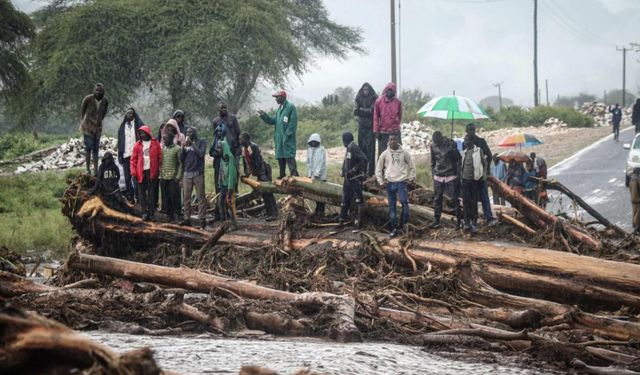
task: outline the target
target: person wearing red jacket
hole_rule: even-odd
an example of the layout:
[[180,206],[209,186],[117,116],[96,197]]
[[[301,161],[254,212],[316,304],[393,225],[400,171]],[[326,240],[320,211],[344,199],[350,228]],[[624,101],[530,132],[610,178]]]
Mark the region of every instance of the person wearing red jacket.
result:
[[395,83],[389,82],[385,87],[381,96],[377,98],[374,106],[373,121],[373,130],[375,137],[378,141],[378,157],[386,150],[390,135],[396,135],[399,143],[402,144],[401,137],[402,105],[401,101],[397,98],[396,87]]
[[140,140],[135,143],[130,162],[130,167],[131,175],[138,183],[138,196],[139,202],[144,213],[143,220],[153,220],[156,211],[155,202],[156,202],[155,195],[157,190],[156,186],[158,183],[159,172],[162,160],[162,154],[161,147],[158,141],[153,137],[150,128],[146,125],[142,125],[139,130],[139,136]]

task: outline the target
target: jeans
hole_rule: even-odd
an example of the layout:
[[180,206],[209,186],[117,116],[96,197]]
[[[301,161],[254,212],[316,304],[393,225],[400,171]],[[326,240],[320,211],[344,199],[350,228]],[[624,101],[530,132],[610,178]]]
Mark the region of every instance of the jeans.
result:
[[477,181],[480,185],[479,195],[478,199],[481,201],[482,205],[483,215],[486,222],[490,221],[494,219],[491,208],[491,205],[488,192],[488,186],[485,180],[481,179],[482,180]]
[[378,144],[378,158],[387,148],[388,143],[390,135],[396,135],[398,139],[399,144],[402,144],[401,136],[401,132],[398,130],[397,132],[385,133],[379,133]]
[[362,188],[363,182],[361,179],[357,178],[350,180],[344,177],[342,196],[340,219],[345,220],[347,216],[349,209],[351,205],[354,194],[356,198],[355,200],[356,204],[363,204],[363,193]]
[[138,192],[139,202],[143,212],[150,216],[154,216],[156,211],[156,207],[154,204],[156,201],[155,193],[157,188],[158,180],[156,179],[152,180],[150,177],[150,170],[144,170],[143,175],[143,181],[138,184]]
[[400,200],[402,208],[402,224],[405,225],[409,223],[409,208],[407,186],[406,182],[400,181],[402,182],[388,182],[386,185],[389,207],[390,221],[392,229],[398,228],[397,209],[397,200]]
[[279,171],[279,175],[278,179],[283,179],[286,175],[286,166],[288,165],[290,173],[290,176],[299,176],[297,169],[297,166],[295,158],[278,158]]
[[375,172],[375,165],[376,161],[375,154],[375,139],[372,128],[370,123],[368,128],[364,127],[359,127],[358,132],[358,144],[363,152],[367,158],[368,162],[367,171],[367,176],[373,176]]
[[198,205],[198,216],[200,220],[205,219],[207,206],[207,203],[205,195],[205,185],[204,174],[202,174],[191,178],[183,177],[183,186],[184,220],[190,220],[191,214],[191,197],[193,189],[195,186]]
[[434,180],[434,214],[435,220],[438,224],[440,221],[443,204],[443,197],[445,193],[451,199],[456,217],[459,217],[459,202],[457,188],[456,190],[457,179],[447,182],[441,182]]
[[179,213],[180,209],[180,185],[178,181],[173,179],[168,180],[162,179],[160,181],[160,188],[162,196],[162,206],[165,212],[171,220],[175,219]]
[[498,191],[492,188],[493,204],[496,205],[505,205],[505,199],[501,196],[499,195]]
[[469,224],[476,221],[478,216],[478,202],[481,192],[483,184],[483,180],[463,179],[462,180],[463,197],[464,213],[464,217],[465,223]]
[[98,156],[100,141],[101,136],[98,132],[98,134],[83,134],[83,138],[85,150],[85,153],[93,156],[94,160],[97,160]]

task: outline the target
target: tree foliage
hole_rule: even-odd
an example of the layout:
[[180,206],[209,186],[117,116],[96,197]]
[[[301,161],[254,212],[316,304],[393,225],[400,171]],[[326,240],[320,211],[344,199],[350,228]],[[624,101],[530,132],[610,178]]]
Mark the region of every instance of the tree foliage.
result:
[[360,45],[362,38],[358,29],[340,25],[331,20],[321,0],[216,0],[194,0],[177,3],[169,0],[106,0],[81,2],[58,0],[56,6],[48,8],[36,18],[42,23],[40,31],[32,44],[34,87],[24,91],[19,108],[25,108],[28,101],[38,103],[46,113],[77,117],[78,107],[82,97],[90,92],[95,82],[102,82],[111,101],[111,110],[120,111],[126,107],[139,87],[149,88],[156,98],[196,116],[210,116],[219,100],[226,100],[231,111],[237,111],[250,100],[257,82],[283,87],[290,77],[304,73],[315,56],[326,55],[343,58],[351,51],[362,52]]
[[25,13],[16,10],[10,0],[0,0],[0,94],[7,95],[10,91],[18,89],[28,81],[27,61],[23,49],[24,44],[35,35],[35,26],[29,17]]
[[[499,96],[489,96],[482,99],[478,102],[482,107],[486,109],[491,108],[496,109],[496,110],[500,108],[500,100]],[[515,103],[510,99],[505,97],[502,97],[502,107],[511,106]]]

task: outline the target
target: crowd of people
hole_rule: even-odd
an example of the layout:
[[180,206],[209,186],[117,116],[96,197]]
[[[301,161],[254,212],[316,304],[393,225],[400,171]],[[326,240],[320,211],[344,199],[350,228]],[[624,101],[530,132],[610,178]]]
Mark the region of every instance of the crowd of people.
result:
[[[117,162],[122,166],[125,187],[122,193],[119,187],[120,172],[113,155],[106,152],[98,169],[98,147],[108,103],[103,85],[96,84],[94,92],[82,100],[81,127],[84,137],[87,173],[91,174],[91,158],[97,178],[93,192],[99,193],[109,203],[123,210],[129,210],[126,201],[139,203],[145,220],[155,220],[160,196],[161,208],[171,222],[191,225],[192,202],[198,207],[197,217],[200,227],[205,229],[208,202],[205,196],[205,158],[208,143],[200,137],[196,128],[187,124],[185,112],[175,110],[172,117],[159,126],[156,137],[132,107],[127,110],[118,130]],[[390,237],[402,234],[409,220],[408,184],[416,179],[416,170],[411,154],[402,148],[401,130],[402,102],[397,98],[395,83],[387,83],[379,98],[370,83],[364,83],[357,93],[353,113],[358,123],[357,142],[351,132],[343,132],[342,138],[345,154],[340,174],[343,179],[342,201],[338,221],[341,226],[351,221],[356,229],[361,229],[363,214],[363,182],[373,175],[380,186],[386,190],[389,205]],[[456,142],[437,131],[433,133],[431,148],[431,168],[434,185],[435,220],[431,227],[440,228],[445,195],[452,206],[460,227],[475,233],[478,229],[478,203],[480,201],[486,225],[493,226],[498,222],[492,213],[486,178],[492,174],[529,198],[543,205],[545,193],[538,188],[539,184],[529,177],[546,177],[546,163],[533,153],[525,169],[520,162],[510,161],[508,169],[503,161],[491,153],[486,141],[477,135],[475,125],[467,124],[462,150],[458,150]],[[241,131],[237,117],[229,112],[226,103],[219,102],[217,117],[212,121],[213,140],[207,153],[213,158],[213,171],[216,200],[213,221],[229,221],[233,229],[237,228],[235,203],[241,164],[244,177],[253,176],[259,181],[272,182],[272,168],[263,158],[259,145],[251,141],[251,135]],[[274,127],[274,152],[278,165],[278,179],[285,178],[288,167],[290,176],[298,176],[296,149],[297,112],[294,104],[287,100],[287,92],[280,90],[272,94],[278,106],[274,114],[258,111],[261,121]],[[307,177],[317,181],[327,181],[327,157],[319,133],[313,133],[307,141]],[[273,193],[261,193],[267,220],[275,220],[279,214]],[[325,215],[325,204],[316,203],[315,215]],[[505,204],[494,191],[494,204]],[[397,214],[398,200],[402,213]],[[195,202],[191,198],[195,188]],[[460,196],[464,209],[460,209]]]

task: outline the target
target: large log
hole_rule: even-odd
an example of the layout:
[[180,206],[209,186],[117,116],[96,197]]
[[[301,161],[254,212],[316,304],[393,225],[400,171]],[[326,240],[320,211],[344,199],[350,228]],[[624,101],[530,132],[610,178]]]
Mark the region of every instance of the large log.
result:
[[589,234],[582,231],[578,228],[568,223],[566,223],[556,216],[548,213],[543,209],[527,198],[511,189],[510,187],[493,176],[489,176],[486,181],[494,190],[508,201],[533,223],[542,228],[551,228],[557,225],[563,228],[570,237],[589,248],[596,249],[601,249],[602,243]]

